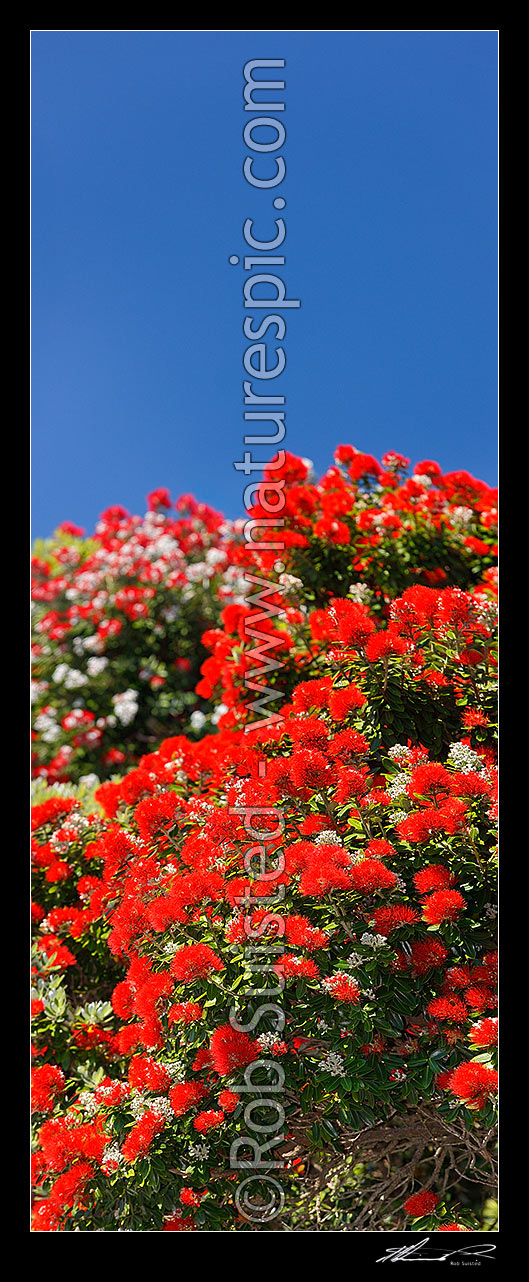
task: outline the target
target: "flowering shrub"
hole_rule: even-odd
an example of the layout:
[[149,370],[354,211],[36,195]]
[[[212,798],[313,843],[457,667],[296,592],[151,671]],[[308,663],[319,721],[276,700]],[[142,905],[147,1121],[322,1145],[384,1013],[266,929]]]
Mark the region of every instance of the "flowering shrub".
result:
[[[341,446],[337,465],[319,485],[307,485],[303,460],[287,461],[301,532],[282,576],[308,566],[294,606],[275,594],[276,614],[259,622],[266,639],[281,636],[281,718],[264,714],[250,736],[241,718],[252,641],[239,625],[252,614],[249,602],[228,604],[220,628],[205,632],[217,669],[205,666],[200,693],[210,698],[220,685],[225,709],[216,732],[200,739],[172,734],[120,778],[102,782],[89,806],[80,794],[48,796],[34,808],[34,987],[35,1231],[250,1231],[262,1227],[257,1212],[248,1218],[238,1189],[252,1172],[253,1208],[266,1205],[270,1172],[281,1186],[283,1205],[273,1226],[314,1231],[414,1227],[463,1232],[479,1226],[475,1185],[490,1189],[496,1089],[495,814],[495,627],[491,491],[461,473],[443,479],[433,463],[421,466],[434,485],[402,481],[399,456],[387,456],[384,467]],[[250,567],[257,579],[271,573],[274,553],[255,551]],[[249,565],[249,549],[234,545],[233,562]],[[392,517],[387,537],[371,518]]]
[[[272,547],[259,550],[260,534],[253,545],[243,541],[231,550],[234,561],[257,576],[254,597],[261,610],[257,617],[253,599],[228,606],[222,614],[222,627],[205,632],[203,642],[212,653],[202,666],[197,692],[206,699],[215,695],[227,709],[220,723],[226,727],[263,713],[258,700],[247,692],[259,688],[257,673],[267,658],[266,689],[278,686],[278,698],[290,694],[302,675],[309,676],[319,669],[319,654],[328,644],[330,635],[321,633],[319,607],[326,607],[334,596],[350,602],[342,608],[352,620],[354,604],[368,609],[372,625],[388,618],[391,602],[409,587],[423,585],[432,589],[453,586],[472,592],[480,587],[485,602],[494,591],[496,580],[497,492],[463,471],[443,475],[437,463],[424,460],[406,480],[407,459],[395,453],[386,454],[381,463],[349,446],[338,446],[334,464],[318,483],[310,479],[310,463],[286,454],[283,466],[265,474],[270,483],[284,484],[280,563]],[[402,644],[391,635],[372,641],[370,656],[373,660],[375,647]],[[255,522],[273,520],[259,503],[248,513]],[[277,705],[265,696],[265,715]],[[343,620],[334,637],[339,640],[347,625]],[[274,579],[276,587],[263,591],[265,581]],[[255,685],[250,687],[247,676],[253,672]]]
[[205,653],[199,641],[204,630],[217,620],[223,604],[239,596],[240,573],[232,563],[230,549],[237,530],[212,509],[185,495],[171,514],[168,490],[158,490],[149,495],[149,510],[143,520],[116,506],[103,512],[94,535],[86,540],[81,529],[65,521],[52,540],[39,543],[32,561],[34,620],[33,624],[34,774],[47,782],[74,780],[96,773],[97,781],[127,769],[150,744],[156,745],[169,727],[196,735],[212,725],[213,707],[193,693]]

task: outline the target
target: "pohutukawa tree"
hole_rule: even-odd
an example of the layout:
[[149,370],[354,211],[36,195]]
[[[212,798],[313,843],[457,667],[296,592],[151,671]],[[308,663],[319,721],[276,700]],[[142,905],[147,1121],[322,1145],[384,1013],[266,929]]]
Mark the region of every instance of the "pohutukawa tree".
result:
[[32,563],[33,629],[34,775],[47,783],[77,781],[85,775],[96,776],[92,783],[124,771],[167,732],[184,730],[194,738],[213,725],[214,706],[194,694],[201,662],[208,652],[200,645],[203,631],[217,620],[224,604],[240,598],[240,574],[230,553],[237,530],[218,513],[186,494],[171,513],[170,491],[161,488],[148,496],[149,510],[141,519],[117,505],[104,511],[91,538],[67,520],[49,541],[39,541]]
[[[337,1231],[412,1229],[467,1231],[481,1227],[483,1207],[494,1187],[494,1110],[496,1090],[495,493],[461,471],[444,477],[435,463],[421,463],[408,480],[399,454],[377,460],[342,445],[328,474],[316,485],[304,461],[287,456],[284,568],[276,573],[277,554],[232,539],[229,564],[272,585],[256,602],[256,584],[223,610],[218,626],[206,629],[199,697],[222,701],[214,732],[200,739],[172,733],[122,775],[101,783],[92,802],[51,788],[34,808],[34,989],[35,1231]],[[275,699],[263,713],[246,678],[258,666]],[[276,1216],[266,1214],[273,1188],[279,1190]],[[280,663],[264,670],[271,652]]]

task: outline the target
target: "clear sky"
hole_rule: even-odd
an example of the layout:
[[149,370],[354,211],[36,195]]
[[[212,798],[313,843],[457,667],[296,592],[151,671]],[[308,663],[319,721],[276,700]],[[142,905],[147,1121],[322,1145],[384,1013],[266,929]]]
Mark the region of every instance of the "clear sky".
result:
[[302,299],[302,308],[286,313],[286,448],[313,459],[318,472],[326,470],[336,444],[348,443],[377,456],[389,448],[417,459],[435,458],[445,471],[463,468],[495,485],[497,438],[497,40],[496,32],[212,32],[35,32],[32,38],[32,387],[34,536],[46,536],[65,518],[92,529],[100,510],[116,502],[142,514],[147,491],[164,484],[174,496],[188,491],[231,516],[241,515],[243,481],[231,464],[241,457],[243,430],[243,269],[228,260],[244,252],[242,225],[247,217],[263,219],[255,234],[269,238],[272,192],[255,192],[243,178],[243,65],[251,58],[285,58],[285,104],[285,243],[287,296]]

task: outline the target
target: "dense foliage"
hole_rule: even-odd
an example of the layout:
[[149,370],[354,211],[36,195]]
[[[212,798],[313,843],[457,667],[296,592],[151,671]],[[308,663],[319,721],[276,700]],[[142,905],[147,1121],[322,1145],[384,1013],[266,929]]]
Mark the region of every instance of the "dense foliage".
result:
[[[344,445],[319,485],[310,479],[307,462],[289,457],[273,478],[285,479],[284,551],[259,550],[233,535],[222,581],[238,598],[224,605],[217,626],[206,628],[199,698],[218,701],[214,731],[200,739],[177,731],[150,752],[128,740],[126,773],[101,782],[95,791],[39,781],[33,816],[35,1215],[36,1231],[312,1231],[413,1228],[467,1231],[481,1226],[493,1195],[494,1119],[496,1090],[495,493],[463,472],[442,476],[436,463],[422,463],[406,481],[406,460],[391,454],[380,463]],[[280,1214],[267,1220],[271,1181],[281,1189]],[[57,707],[59,681],[44,696]],[[241,1194],[244,1181],[252,1183],[250,1203]],[[111,661],[108,681],[121,682]]]

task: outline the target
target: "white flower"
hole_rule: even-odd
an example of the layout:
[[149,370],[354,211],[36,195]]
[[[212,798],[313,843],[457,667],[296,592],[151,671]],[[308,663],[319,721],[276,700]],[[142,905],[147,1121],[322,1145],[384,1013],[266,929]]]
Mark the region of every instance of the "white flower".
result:
[[396,744],[387,750],[388,757],[393,760],[399,759],[408,760],[411,754],[411,751],[406,745]]
[[163,1060],[157,1061],[167,1072],[173,1080],[180,1081],[180,1082],[185,1080],[185,1065],[178,1059],[169,1061]]
[[271,1032],[261,1034],[257,1038],[257,1043],[262,1050],[272,1050],[278,1040],[278,1036]]
[[87,789],[91,789],[98,786],[100,782],[99,777],[94,772],[81,776],[79,782],[84,785]]
[[349,584],[348,595],[354,601],[360,604],[369,602],[372,596],[372,591],[365,583],[359,582]]
[[53,681],[57,683],[62,683],[70,670],[68,664],[64,663],[60,663],[54,670],[52,676]]
[[492,600],[482,593],[476,593],[473,598],[476,616],[476,620],[491,631],[496,625],[498,613],[498,606],[496,602]]
[[217,725],[220,719],[228,710],[227,704],[219,703],[211,716],[211,721],[213,725]]
[[473,512],[469,507],[460,506],[453,509],[450,514],[453,524],[456,525],[467,526],[473,519]]
[[448,757],[449,762],[459,771],[466,774],[475,771],[482,771],[484,763],[477,753],[462,742],[455,742],[450,745]]
[[207,586],[208,579],[211,569],[204,561],[189,564],[186,570],[187,578],[190,583],[197,583],[201,581],[203,582],[204,586]]
[[207,564],[214,567],[225,563],[227,559],[227,553],[223,550],[219,548],[209,548],[205,555],[205,560]]
[[319,1068],[323,1071],[327,1072],[332,1076],[345,1076],[344,1058],[337,1052],[329,1051],[325,1059],[320,1062]]
[[393,801],[396,800],[400,797],[406,794],[407,787],[410,781],[410,777],[405,773],[400,773],[393,777],[391,783],[386,790]]
[[171,1120],[175,1117],[169,1101],[165,1096],[157,1097],[152,1097],[146,1096],[139,1092],[134,1092],[131,1098],[130,1104],[132,1113],[136,1120],[140,1119],[147,1111],[151,1110],[162,1116],[167,1120]]
[[341,847],[343,844],[342,838],[333,830],[322,830],[314,839],[315,844],[329,844]]
[[[98,1106],[93,1093],[86,1090],[80,1093],[78,1097],[78,1102],[84,1111],[91,1115],[97,1111]],[[105,1154],[103,1154],[103,1162],[105,1159]]]
[[47,713],[40,713],[35,720],[35,730],[40,734],[43,741],[49,743],[53,743],[60,735],[60,728],[56,723],[54,710]]
[[191,1144],[189,1146],[189,1156],[194,1159],[202,1160],[208,1157],[210,1150],[209,1146],[206,1144]]
[[36,702],[42,693],[48,688],[48,682],[31,681],[30,685],[31,697],[31,701],[32,703]]
[[[102,1168],[104,1172],[108,1168],[113,1169],[115,1165],[118,1165],[124,1161],[121,1151],[117,1142],[114,1142],[106,1147],[103,1153],[102,1160]],[[130,1230],[118,1230],[116,1231],[132,1231]]]
[[149,560],[154,561],[162,558],[166,560],[182,560],[181,551],[177,542],[171,535],[166,533],[161,535],[151,543],[145,551],[145,555]]
[[104,644],[101,638],[96,634],[91,635],[91,636],[84,638],[83,645],[84,650],[99,654],[104,650]]
[[200,711],[196,709],[191,715],[190,719],[191,725],[194,730],[201,730],[206,722],[206,718],[204,714]]
[[116,716],[122,725],[129,725],[134,719],[138,710],[137,693],[131,689],[112,696],[112,702],[114,705]]
[[279,584],[288,590],[293,587],[303,587],[303,581],[297,577],[286,573],[281,573],[279,576]]
[[87,666],[87,671],[90,676],[97,676],[105,669],[108,664],[108,658],[104,657],[105,656],[99,657],[93,656],[88,659]]

